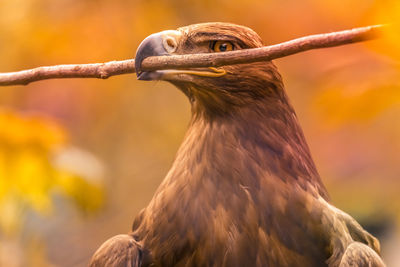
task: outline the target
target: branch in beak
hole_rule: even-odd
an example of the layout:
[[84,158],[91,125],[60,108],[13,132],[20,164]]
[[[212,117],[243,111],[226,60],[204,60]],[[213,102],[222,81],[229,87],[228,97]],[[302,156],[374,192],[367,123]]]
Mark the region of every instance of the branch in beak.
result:
[[175,52],[178,46],[179,40],[182,34],[178,31],[173,31],[169,30],[153,34],[144,39],[137,49],[135,61],[135,69],[137,76],[139,80],[147,80],[153,75],[146,74],[141,70],[141,66],[144,59],[148,57],[155,56],[168,56]]

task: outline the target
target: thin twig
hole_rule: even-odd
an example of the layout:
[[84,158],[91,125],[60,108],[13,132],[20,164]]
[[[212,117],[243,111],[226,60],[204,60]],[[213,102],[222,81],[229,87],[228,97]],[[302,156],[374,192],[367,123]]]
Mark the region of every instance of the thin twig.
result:
[[228,52],[214,53],[196,54],[150,57],[145,59],[142,64],[142,70],[147,71],[162,69],[176,69],[200,67],[219,67],[219,66],[272,60],[312,49],[326,48],[375,39],[377,38],[382,30],[383,25],[375,25],[336,32],[321,34],[311,35],[274,45],[251,49],[239,50]]
[[[378,38],[384,25],[375,25],[336,32],[312,35],[300,38],[274,45],[257,48],[218,53],[191,54],[185,55],[159,56],[146,58],[142,63],[142,70],[149,71],[160,69],[177,69],[201,67],[219,67],[219,66],[272,60],[312,49],[325,48],[370,40]],[[40,67],[32,69],[7,73],[0,73],[0,86],[13,85],[25,85],[31,82],[47,79],[60,78],[98,78],[105,79],[111,76],[135,72],[134,59],[129,60],[115,61],[104,63],[86,64],[60,65],[45,67]]]
[[75,64],[61,65],[42,67],[14,72],[0,73],[0,86],[15,85],[26,85],[32,82],[41,80],[59,78],[96,78],[105,79],[111,76],[129,73],[133,73],[135,70],[133,58],[132,60],[115,61],[104,63],[82,64]]

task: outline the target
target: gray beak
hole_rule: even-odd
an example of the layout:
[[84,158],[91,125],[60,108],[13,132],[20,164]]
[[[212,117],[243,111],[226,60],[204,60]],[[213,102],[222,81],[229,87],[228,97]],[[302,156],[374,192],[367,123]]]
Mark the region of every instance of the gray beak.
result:
[[138,80],[154,80],[158,79],[159,74],[157,71],[153,71],[147,72],[142,70],[141,66],[144,59],[148,57],[155,56],[164,56],[169,55],[177,49],[179,38],[181,36],[181,32],[177,31],[165,31],[153,34],[144,39],[137,49],[135,60],[135,67],[136,73]]

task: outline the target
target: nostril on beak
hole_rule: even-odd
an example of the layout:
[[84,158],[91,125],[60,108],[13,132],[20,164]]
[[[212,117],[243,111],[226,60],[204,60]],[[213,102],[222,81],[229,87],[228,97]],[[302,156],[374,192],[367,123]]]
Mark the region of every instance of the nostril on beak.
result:
[[170,53],[174,53],[177,48],[177,42],[174,37],[168,36],[163,40],[163,45],[167,52]]

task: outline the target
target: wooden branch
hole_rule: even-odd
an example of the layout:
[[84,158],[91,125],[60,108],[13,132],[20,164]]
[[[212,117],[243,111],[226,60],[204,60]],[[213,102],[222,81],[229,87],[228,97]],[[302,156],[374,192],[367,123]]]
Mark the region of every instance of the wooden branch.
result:
[[82,64],[76,64],[60,65],[44,67],[39,67],[32,69],[14,72],[0,73],[0,86],[15,85],[26,85],[32,82],[41,80],[59,78],[96,78],[105,79],[111,76],[130,73],[135,73],[134,59],[131,60],[115,61],[104,63]]
[[272,60],[312,49],[326,48],[375,39],[381,34],[383,25],[375,25],[342,31],[322,34],[311,35],[274,45],[257,48],[216,53],[195,54],[151,57],[145,59],[142,63],[142,67],[143,71],[149,71],[161,69],[179,69],[199,67],[219,67],[219,66]]
[[[375,25],[336,32],[312,35],[296,39],[278,44],[259,48],[239,50],[227,52],[164,56],[150,57],[145,59],[142,63],[142,70],[149,71],[163,69],[180,69],[200,67],[219,67],[219,66],[272,60],[305,51],[313,49],[325,48],[370,40],[378,38],[385,26],[381,25]],[[35,81],[57,78],[98,78],[105,79],[111,76],[135,72],[134,59],[129,60],[115,61],[104,63],[87,64],[59,65],[6,73],[0,73],[0,86],[13,85],[25,85]]]

